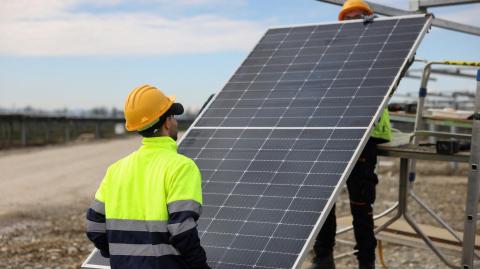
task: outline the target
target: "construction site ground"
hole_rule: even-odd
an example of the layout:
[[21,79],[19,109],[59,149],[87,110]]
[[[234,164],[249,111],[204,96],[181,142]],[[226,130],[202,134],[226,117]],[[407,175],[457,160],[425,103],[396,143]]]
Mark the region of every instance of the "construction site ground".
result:
[[[137,148],[142,140],[138,137],[128,137],[118,139],[89,142],[75,143],[68,145],[4,151],[0,153],[0,268],[20,268],[24,269],[41,268],[46,269],[69,268],[78,268],[93,247],[85,237],[85,214],[108,165]],[[465,163],[455,167],[448,162],[419,162],[417,166],[419,173],[415,188],[417,194],[421,197],[443,218],[456,230],[463,231],[463,223],[468,167]],[[448,268],[428,249],[417,247],[405,246],[387,242],[382,242],[385,264],[390,268]],[[380,180],[377,190],[377,200],[375,204],[375,213],[379,213],[395,203],[398,192],[398,159],[380,157],[377,170]],[[435,225],[434,221],[416,205],[412,204],[410,210],[414,217],[420,224]],[[343,190],[337,203],[337,217],[349,216],[348,194]],[[355,256],[349,256],[336,261],[337,268],[357,268]],[[335,251],[339,254],[351,251],[352,245],[338,242]],[[448,257],[459,265],[460,253]],[[351,233],[339,237],[343,241],[352,239]],[[382,267],[377,257],[377,269]]]

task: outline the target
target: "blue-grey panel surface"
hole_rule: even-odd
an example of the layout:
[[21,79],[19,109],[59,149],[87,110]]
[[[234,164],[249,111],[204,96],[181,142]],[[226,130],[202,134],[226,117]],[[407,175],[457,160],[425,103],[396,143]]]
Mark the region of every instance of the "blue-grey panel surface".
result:
[[308,240],[315,231],[326,208],[354,162],[376,117],[381,111],[409,58],[413,55],[412,50],[428,24],[427,16],[380,20],[367,24],[360,22],[281,28],[268,31],[190,130],[181,143],[180,152],[194,159],[203,173],[204,213],[197,226],[211,266],[215,268],[287,268],[298,267],[298,261]]

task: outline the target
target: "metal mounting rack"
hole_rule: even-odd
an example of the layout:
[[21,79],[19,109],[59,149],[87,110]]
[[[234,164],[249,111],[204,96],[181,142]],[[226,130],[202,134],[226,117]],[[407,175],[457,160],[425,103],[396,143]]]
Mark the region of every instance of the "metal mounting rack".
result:
[[[396,211],[396,214],[383,224],[375,229],[375,234],[385,230],[399,218],[404,218],[414,231],[439,258],[449,267],[468,269],[474,268],[474,258],[480,258],[480,254],[475,252],[475,242],[478,213],[477,203],[479,198],[480,176],[479,170],[480,160],[480,70],[478,71],[477,80],[476,105],[471,135],[423,131],[424,122],[423,111],[429,78],[432,65],[448,65],[480,67],[480,63],[476,62],[443,61],[439,62],[428,62],[425,66],[419,93],[418,107],[413,135],[411,135],[411,148],[399,148],[379,145],[379,155],[394,157],[400,158],[399,192],[398,201],[390,208],[373,218],[378,219]],[[425,203],[414,191],[413,187],[415,179],[415,167],[416,159],[470,163],[471,169],[468,180],[463,239],[458,236],[450,226]],[[462,264],[458,265],[449,260],[420,227],[408,212],[408,198],[412,198],[417,203],[430,215],[462,245]],[[461,153],[453,155],[440,155],[433,151],[419,150],[417,145],[420,137],[432,136],[440,138],[471,139],[471,148],[470,153]],[[341,234],[353,229],[352,225],[336,232]]]

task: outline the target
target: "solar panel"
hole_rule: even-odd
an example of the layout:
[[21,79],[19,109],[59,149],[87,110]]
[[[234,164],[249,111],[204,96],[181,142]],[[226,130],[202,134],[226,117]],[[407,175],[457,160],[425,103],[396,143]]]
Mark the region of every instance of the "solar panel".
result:
[[187,132],[180,143],[179,152],[194,159],[202,172],[204,201],[203,214],[198,223],[199,234],[211,268],[299,268],[316,235],[321,227],[363,147],[375,122],[400,79],[400,74],[410,60],[431,22],[431,16],[414,15],[379,19],[367,24],[357,21],[269,29],[235,73]]

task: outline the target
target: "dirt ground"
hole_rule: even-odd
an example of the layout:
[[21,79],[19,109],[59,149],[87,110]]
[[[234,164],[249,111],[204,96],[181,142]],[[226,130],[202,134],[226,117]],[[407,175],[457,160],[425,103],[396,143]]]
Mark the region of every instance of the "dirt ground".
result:
[[55,146],[4,152],[0,152],[0,167],[1,171],[0,178],[0,215],[16,212],[20,209],[27,209],[39,206],[51,206],[72,204],[79,199],[84,199],[92,196],[104,174],[108,165],[137,148],[140,143],[140,139],[135,137],[113,140],[83,144],[77,144],[66,146]]
[[[468,167],[467,163],[456,166],[450,163],[443,162],[419,161],[417,165],[417,179],[414,186],[415,193],[434,211],[456,231],[463,231]],[[387,268],[420,268],[424,269],[449,268],[430,249],[409,247],[386,242],[382,242],[384,261]],[[379,179],[379,183],[377,187],[377,197],[374,207],[374,213],[378,214],[394,205],[398,196],[398,183],[399,161],[392,158],[380,157],[377,172]],[[438,227],[437,223],[419,206],[410,199],[408,210],[417,223],[430,225]],[[349,216],[349,206],[348,193],[343,190],[337,203],[337,216]],[[355,256],[349,256],[336,261],[337,268],[357,268]],[[337,242],[335,249],[336,255],[352,251],[352,245]],[[461,252],[454,255],[447,255],[448,259],[455,264],[459,265],[461,260]],[[338,238],[353,242],[353,236],[351,232]],[[377,247],[377,268],[383,268],[380,263]],[[480,229],[477,228],[477,234]]]
[[0,268],[77,268],[93,247],[87,241],[84,235],[85,223],[85,213],[104,174],[107,166],[123,156],[136,149],[140,144],[141,139],[136,137],[127,138],[64,146],[53,146],[40,148],[6,151],[0,153],[0,212]]
[[[85,212],[106,169],[109,164],[137,148],[141,139],[134,137],[128,138],[82,144],[0,152],[0,220],[0,268],[41,268],[46,269],[69,268],[78,268],[93,247],[84,237],[84,222]],[[466,164],[455,168],[448,163],[436,162],[420,162],[417,167],[420,172],[415,188],[416,192],[456,230],[463,230],[463,216],[466,191]],[[385,262],[389,268],[448,268],[429,250],[407,247],[393,244],[383,243]],[[395,159],[381,158],[378,170],[380,180],[375,208],[377,213],[391,206],[396,200],[398,189],[398,163]],[[348,196],[344,190],[337,204],[337,216],[349,215]],[[416,206],[411,206],[411,212],[420,223],[433,224],[432,220]],[[352,256],[337,261],[337,268],[356,268],[356,262]],[[351,246],[339,243],[336,248],[337,253],[351,251]],[[458,257],[450,257],[458,262]]]

